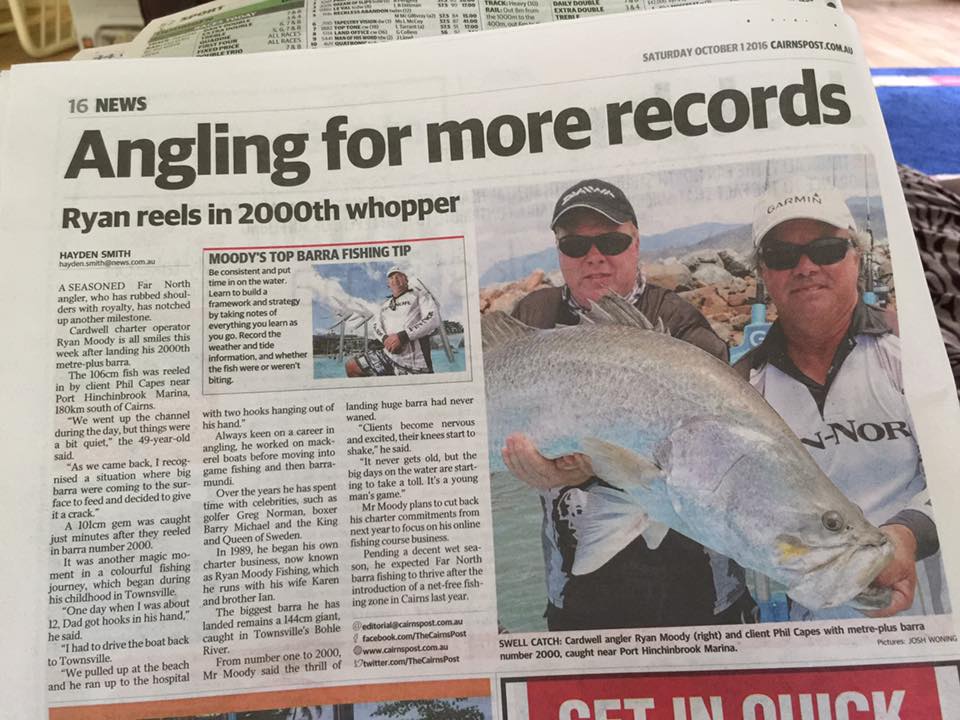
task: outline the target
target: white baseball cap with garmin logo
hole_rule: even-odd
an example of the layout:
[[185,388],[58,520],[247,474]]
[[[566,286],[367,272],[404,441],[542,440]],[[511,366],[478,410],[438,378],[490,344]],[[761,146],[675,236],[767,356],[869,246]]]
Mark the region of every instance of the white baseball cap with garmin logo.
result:
[[812,183],[793,183],[773,188],[762,197],[755,207],[752,234],[755,247],[759,245],[771,229],[784,222],[797,219],[807,219],[821,221],[842,229],[857,231],[856,222],[843,196],[836,189],[820,187],[813,189]]

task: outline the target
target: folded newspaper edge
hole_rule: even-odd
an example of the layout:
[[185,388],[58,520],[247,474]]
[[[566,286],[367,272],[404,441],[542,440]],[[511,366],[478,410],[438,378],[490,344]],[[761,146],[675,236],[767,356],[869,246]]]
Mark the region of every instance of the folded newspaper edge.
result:
[[[2,215],[11,252],[4,319],[13,339],[4,374],[7,523],[3,597],[8,641],[4,717],[199,717],[249,713],[280,717],[613,717],[772,717],[853,710],[926,718],[955,713],[957,648],[949,590],[957,585],[951,446],[960,417],[877,102],[851,21],[830,8],[744,2],[554,23],[433,40],[230,58],[158,58],[138,67],[115,63],[17,67],[3,79]],[[791,318],[826,322],[844,311],[844,346],[817,399],[774,355],[788,346]],[[670,334],[610,322],[565,328],[611,291]],[[748,259],[756,247],[767,292],[784,305],[771,331]],[[728,339],[755,338],[745,376],[724,369]],[[906,581],[917,593],[897,616],[873,618],[857,610],[893,602]],[[884,579],[890,557],[919,578]],[[747,385],[747,375],[783,421]]]

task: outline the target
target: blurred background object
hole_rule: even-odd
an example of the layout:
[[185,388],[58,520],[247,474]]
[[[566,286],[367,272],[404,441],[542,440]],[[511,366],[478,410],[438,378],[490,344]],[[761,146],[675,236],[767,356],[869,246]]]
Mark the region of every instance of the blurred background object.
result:
[[[130,42],[145,25],[139,4],[134,0],[68,0],[73,17],[77,44],[82,48],[101,47],[118,43]],[[18,0],[8,0],[13,3]]]
[[139,7],[145,24],[157,18],[194,7],[203,4],[207,0],[139,0]]
[[[0,31],[5,39],[14,38],[17,45],[11,47],[8,43],[4,43],[0,50],[4,67],[8,67],[10,63],[27,61],[31,58],[42,58],[61,53],[76,46],[72,16],[67,0],[5,0],[0,11]],[[20,51],[8,62],[6,53],[8,49]]]
[[[843,5],[859,26],[868,63],[876,68],[960,67],[960,3],[956,0],[847,0]],[[74,24],[65,0],[0,0],[0,54],[0,69],[37,58],[64,60],[72,56],[77,43],[72,41]],[[143,22],[201,4],[195,0],[73,0],[74,3],[111,3],[126,18],[142,14]],[[83,34],[81,38],[90,37],[93,43],[122,42],[122,37],[131,31],[132,23],[124,21],[104,23],[101,33]],[[24,20],[22,30],[17,26],[14,34],[13,8],[3,9],[7,2],[15,4]]]

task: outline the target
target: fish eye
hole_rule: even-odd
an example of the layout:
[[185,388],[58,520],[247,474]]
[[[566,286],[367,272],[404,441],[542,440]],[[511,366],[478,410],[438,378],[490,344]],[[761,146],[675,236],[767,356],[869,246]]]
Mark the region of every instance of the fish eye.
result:
[[838,532],[843,529],[845,523],[841,514],[836,511],[827,511],[822,515],[821,520],[824,527],[831,532]]

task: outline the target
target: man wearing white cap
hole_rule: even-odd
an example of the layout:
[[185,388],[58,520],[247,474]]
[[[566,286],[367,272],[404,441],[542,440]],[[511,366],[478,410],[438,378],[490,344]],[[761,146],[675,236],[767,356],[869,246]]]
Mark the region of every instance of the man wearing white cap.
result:
[[[938,552],[938,541],[912,421],[902,390],[899,341],[880,310],[861,301],[859,283],[861,256],[856,223],[842,196],[831,190],[806,190],[795,185],[773,189],[756,205],[753,232],[758,268],[779,315],[762,344],[739,361],[738,367],[793,429],[826,475],[864,512],[866,518],[883,529],[894,543],[895,557],[874,582],[893,591],[892,603],[875,615],[944,612],[939,589],[939,558],[930,558],[927,576],[934,584],[918,594],[917,562]],[[847,607],[814,612],[793,605],[790,616],[794,619],[856,617],[857,612]]]
[[345,366],[348,377],[376,376],[433,373],[429,336],[440,328],[440,316],[435,302],[429,294],[410,289],[407,273],[400,266],[393,266],[387,272],[387,282],[391,295],[382,303],[373,325],[375,335],[381,340],[384,349],[368,351],[348,359]]
[[[507,439],[501,455],[513,475],[540,491],[544,517],[542,536],[547,579],[547,623],[550,630],[564,630],[739,623],[753,620],[755,605],[745,587],[743,570],[732,561],[671,530],[655,550],[648,547],[643,536],[637,537],[600,568],[586,575],[573,576],[572,567],[580,542],[579,522],[586,512],[600,517],[612,511],[595,489],[606,484],[594,476],[588,460],[580,454],[553,459],[544,457],[520,429]],[[555,206],[550,225],[555,237],[564,286],[541,289],[522,298],[513,316],[531,327],[546,328],[580,324],[579,312],[610,292],[627,299],[654,323],[660,320],[671,334],[727,361],[727,348],[700,312],[677,294],[645,282],[639,268],[639,234],[635,210],[620,188],[599,178],[580,181],[562,193]]]

